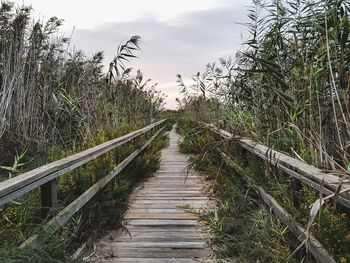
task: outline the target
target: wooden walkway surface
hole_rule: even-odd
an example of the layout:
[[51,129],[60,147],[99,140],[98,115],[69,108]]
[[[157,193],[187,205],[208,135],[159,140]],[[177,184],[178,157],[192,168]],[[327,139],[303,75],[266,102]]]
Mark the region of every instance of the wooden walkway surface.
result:
[[129,209],[125,216],[124,223],[127,230],[111,232],[95,244],[95,255],[89,260],[96,262],[143,262],[147,263],[170,262],[180,262],[184,263],[197,262],[209,262],[210,252],[204,239],[205,235],[198,220],[198,215],[190,211],[188,207],[197,209],[209,205],[209,198],[202,192],[203,185],[199,177],[192,172],[186,176],[187,158],[179,151],[177,143],[179,138],[174,129],[169,133],[170,141],[169,146],[162,150],[162,155],[160,168],[154,177],[147,180],[132,196]]

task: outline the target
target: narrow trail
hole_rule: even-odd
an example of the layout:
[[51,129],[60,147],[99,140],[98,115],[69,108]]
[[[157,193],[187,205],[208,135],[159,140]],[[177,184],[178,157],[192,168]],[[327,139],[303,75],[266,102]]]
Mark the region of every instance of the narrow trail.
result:
[[172,262],[190,263],[195,262],[209,262],[211,252],[203,238],[205,234],[198,220],[198,215],[189,211],[188,207],[196,209],[207,207],[211,202],[202,190],[204,185],[199,176],[194,173],[189,173],[186,178],[187,157],[179,151],[177,143],[180,137],[173,128],[169,135],[170,139],[169,146],[163,149],[160,168],[155,175],[149,179],[133,193],[130,203],[130,207],[124,218],[125,230],[111,232],[95,243],[95,255],[89,260],[95,262],[143,262],[147,263]]

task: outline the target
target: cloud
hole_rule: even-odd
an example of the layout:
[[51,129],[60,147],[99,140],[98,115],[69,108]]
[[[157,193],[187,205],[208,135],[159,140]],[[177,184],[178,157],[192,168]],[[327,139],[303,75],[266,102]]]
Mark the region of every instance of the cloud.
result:
[[[162,91],[169,94],[168,103],[168,107],[172,108],[176,107],[174,95],[178,89],[175,84],[176,74],[179,73],[187,79],[197,72],[203,70],[208,62],[212,62],[221,57],[226,57],[234,54],[241,44],[241,32],[244,31],[244,27],[236,23],[245,21],[245,7],[241,4],[232,4],[209,10],[204,10],[186,13],[166,21],[157,19],[156,17],[150,16],[127,22],[108,23],[97,26],[92,29],[77,29],[73,36],[73,42],[77,48],[87,51],[87,56],[97,51],[105,51],[106,64],[112,59],[115,53],[117,47],[120,42],[126,40],[132,35],[140,35],[142,39],[142,52],[137,54],[139,59],[132,61],[130,65],[135,69],[141,69],[145,76],[159,83]],[[175,87],[170,87],[165,83],[174,83]]]

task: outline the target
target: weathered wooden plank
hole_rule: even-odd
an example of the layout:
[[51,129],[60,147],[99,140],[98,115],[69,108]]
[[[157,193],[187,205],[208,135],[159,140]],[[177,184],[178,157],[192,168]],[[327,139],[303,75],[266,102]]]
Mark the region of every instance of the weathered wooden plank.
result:
[[189,181],[185,180],[176,181],[162,180],[158,180],[154,181],[149,181],[144,184],[144,186],[152,185],[162,187],[171,187],[179,189],[181,189],[181,187],[199,187],[199,183],[201,183],[200,181],[196,181],[190,180]]
[[187,158],[182,158],[172,157],[168,156],[170,157],[162,157],[161,159],[161,163],[166,162],[177,162],[175,161],[182,162],[186,162],[187,164]]
[[141,208],[137,209],[130,209],[127,211],[133,212],[150,213],[184,213],[191,213],[190,210],[185,209],[181,208],[173,207],[174,208],[164,209],[160,208],[150,209]]
[[120,242],[116,241],[110,242],[101,242],[97,244],[99,245],[114,246],[120,248],[120,249],[137,248],[161,248],[180,249],[198,249],[205,248],[208,246],[202,241],[189,241],[167,242],[168,241],[155,242],[145,241],[137,242],[133,240],[127,240],[127,242]]
[[162,170],[164,171],[159,171],[157,172],[157,176],[164,175],[168,176],[171,175],[169,176],[174,175],[184,175],[184,172],[182,171],[178,172],[174,172],[166,171]]
[[158,179],[150,181],[148,183],[165,184],[183,184],[187,184],[198,185],[201,181],[199,180],[195,180],[191,179],[187,180],[185,179],[181,179],[173,178],[175,179],[167,178],[163,178],[165,179],[159,178]]
[[[155,231],[138,231],[138,227],[137,230],[132,232],[124,233],[120,233],[116,236],[112,237],[111,238],[108,242],[113,241],[137,240],[141,240],[154,241],[159,242],[167,240],[170,241],[176,241],[180,240],[185,241],[192,240],[199,241],[203,241],[203,238],[204,234],[200,233],[197,229],[189,231],[164,231],[166,230],[160,231],[161,230]],[[106,238],[105,240],[104,238],[105,242],[107,242]]]
[[175,191],[181,188],[183,188],[185,192],[186,190],[191,191],[197,191],[202,190],[198,188],[194,188],[195,186],[195,184],[188,185],[186,188],[186,184],[180,183],[182,184],[175,184],[170,187],[168,185],[164,184],[151,184],[145,185],[151,187],[153,189],[160,187],[162,190],[159,191],[159,193],[164,193],[168,190],[171,191]]
[[144,233],[148,232],[153,233],[160,233],[167,232],[172,233],[175,235],[177,233],[183,234],[192,232],[196,232],[200,233],[200,225],[198,224],[199,225],[190,226],[183,228],[185,227],[179,226],[169,226],[163,225],[156,228],[149,226],[139,225],[135,226],[131,225],[126,225],[126,229],[133,235],[136,233]]
[[174,219],[178,220],[183,219],[197,219],[198,217],[197,215],[188,213],[182,213],[174,212],[176,213],[154,212],[135,212],[131,211],[127,213],[125,217],[126,220],[135,219]]
[[142,197],[142,201],[146,201],[151,200],[159,201],[160,199],[163,201],[171,200],[185,202],[190,202],[193,200],[198,201],[196,200],[200,200],[207,201],[208,199],[207,197],[199,196],[191,196],[193,195],[187,196],[160,196],[140,195],[133,198],[130,200],[135,200],[139,201],[140,199],[138,198]]
[[126,257],[143,258],[182,258],[200,258],[200,257],[204,258],[208,256],[210,250],[200,249],[188,249],[184,248],[184,249],[178,248],[180,249],[168,248],[133,248],[113,246],[102,246],[100,247],[111,250],[112,256],[122,258]]
[[161,161],[161,165],[163,166],[180,167],[184,168],[188,167],[188,162],[184,160],[183,161],[175,160],[170,160],[170,159],[167,161]]
[[149,187],[155,188],[158,187],[164,189],[166,188],[171,190],[180,189],[194,189],[199,186],[197,185],[199,184],[192,183],[188,183],[182,182],[184,183],[149,183],[145,183],[144,186]]
[[159,242],[186,241],[201,241],[203,240],[203,236],[198,233],[198,231],[193,232],[193,231],[189,232],[191,231],[185,232],[186,231],[178,232],[169,232],[161,231],[163,232],[157,231],[159,232],[141,232],[135,233],[132,235],[121,235],[111,241],[127,242],[131,240],[136,242],[137,241]]
[[192,203],[186,202],[188,203],[182,202],[178,202],[180,203],[153,203],[145,204],[139,203],[130,205],[130,207],[131,209],[136,208],[147,208],[145,209],[154,208],[166,208],[166,209],[170,208],[177,207],[181,208],[184,207],[192,209],[201,209],[207,207],[207,204],[205,203]]
[[185,179],[197,181],[200,179],[196,176],[191,174],[186,175],[188,174],[181,173],[183,174],[176,174],[178,175],[170,174],[162,174],[157,176],[158,179],[168,178],[169,179],[178,179],[183,180]]
[[203,196],[199,189],[191,188],[186,188],[182,191],[180,191],[176,188],[164,188],[161,190],[157,191],[156,188],[152,188],[152,189],[141,190],[140,192],[135,193],[135,195],[143,193],[143,194],[148,195],[153,195],[151,194],[158,195],[176,195],[187,194],[191,194]]
[[145,226],[154,227],[161,226],[165,226],[170,227],[168,226],[174,227],[178,226],[185,227],[192,226],[196,226],[199,224],[197,220],[183,220],[167,219],[169,220],[163,219],[143,219],[135,220],[137,219],[127,220],[127,224],[131,226]]
[[[179,205],[186,203],[186,201],[180,200],[144,200],[136,199],[138,200],[133,200],[132,204],[171,204],[176,206]],[[196,204],[205,204],[207,203],[206,200],[189,200],[187,203]]]
[[[152,263],[196,263],[200,262],[200,261],[193,259],[188,259],[170,258],[115,258],[111,259],[102,259],[98,262],[105,263]],[[208,263],[209,263],[209,261],[205,261]]]
[[157,192],[159,193],[151,192],[141,192],[136,195],[135,198],[143,197],[144,198],[156,198],[161,199],[162,197],[165,198],[184,198],[188,197],[205,198],[200,192],[189,191],[188,193],[184,192],[180,193],[170,193],[163,191],[165,192]]

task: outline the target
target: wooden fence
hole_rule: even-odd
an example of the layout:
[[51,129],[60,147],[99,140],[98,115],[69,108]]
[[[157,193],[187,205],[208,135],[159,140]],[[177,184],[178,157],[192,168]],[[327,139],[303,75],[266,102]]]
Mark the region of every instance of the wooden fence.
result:
[[0,206],[1,206],[39,187],[41,188],[41,201],[42,207],[45,211],[56,205],[57,201],[57,178],[110,151],[133,140],[142,135],[152,130],[156,130],[151,138],[142,146],[136,150],[116,166],[115,169],[88,189],[81,195],[49,221],[44,227],[40,234],[36,234],[25,241],[21,246],[22,247],[29,245],[33,247],[41,245],[51,235],[62,226],[110,181],[117,175],[136,157],[151,143],[164,128],[164,124],[166,120],[161,120],[150,125],[115,139],[106,142],[81,152],[48,164],[22,174],[0,183]]

